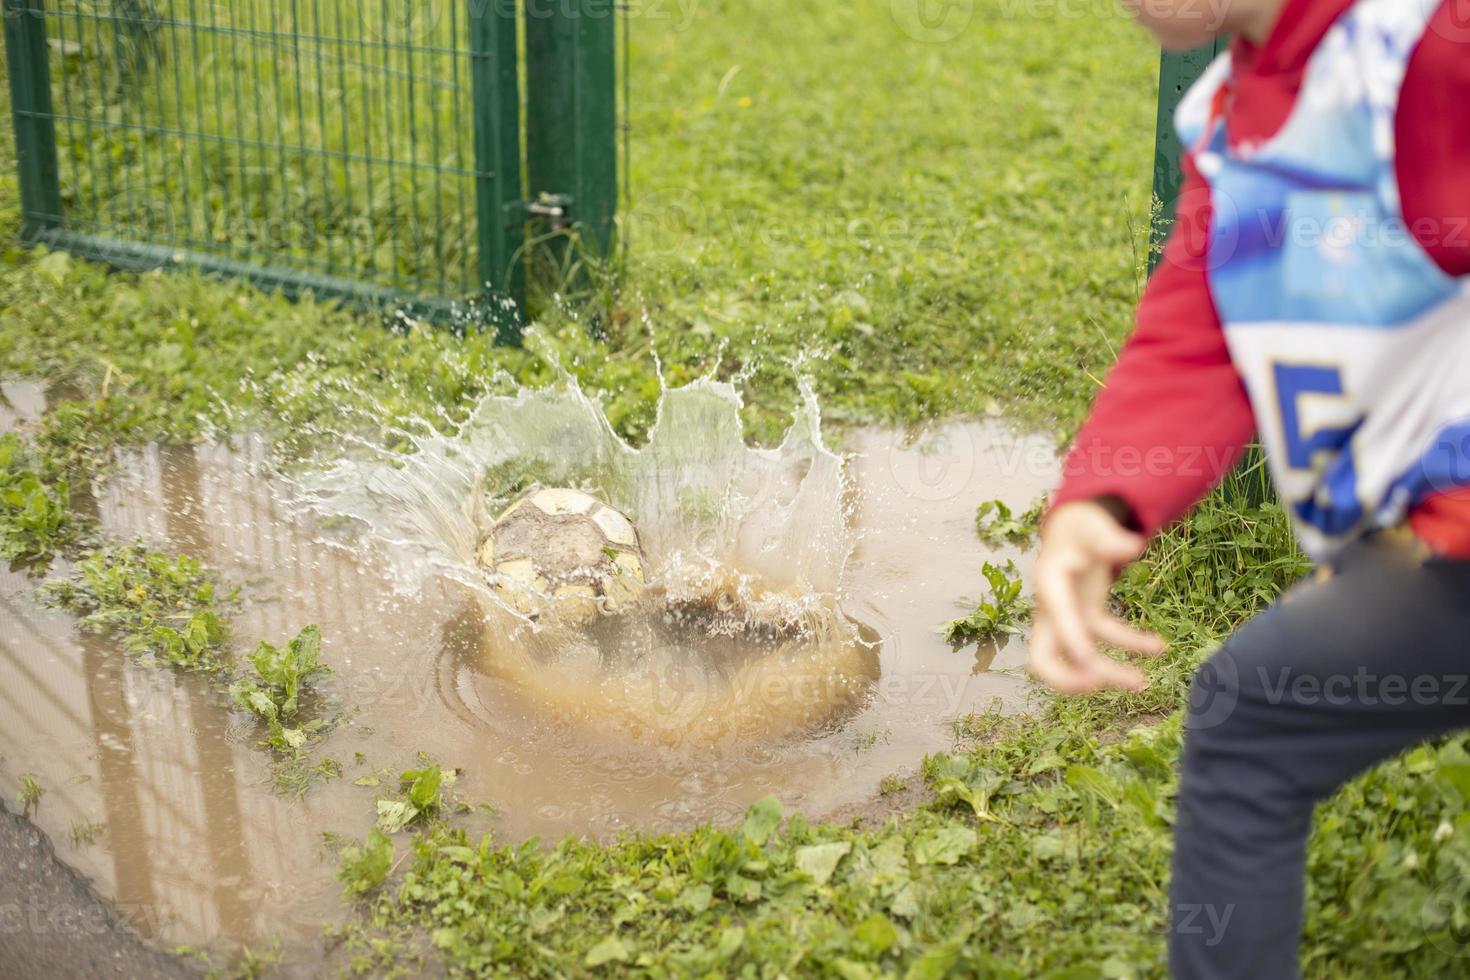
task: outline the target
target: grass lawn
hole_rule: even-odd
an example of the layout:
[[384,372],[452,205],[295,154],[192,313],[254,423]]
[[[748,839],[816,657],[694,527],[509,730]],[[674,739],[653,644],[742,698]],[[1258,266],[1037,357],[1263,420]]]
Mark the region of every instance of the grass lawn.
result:
[[[1127,325],[1140,280],[1139,254],[1148,207],[1156,55],[1141,35],[1118,15],[1048,21],[996,0],[977,4],[965,29],[944,44],[913,40],[886,0],[825,11],[778,10],[766,4],[707,0],[682,9],[651,6],[632,19],[632,170],[625,213],[631,265],[599,346],[583,344],[569,311],[541,302],[542,320],[574,350],[569,361],[585,383],[607,395],[614,420],[634,435],[651,420],[654,350],[675,383],[712,369],[754,369],[751,416],[761,434],[774,436],[794,396],[792,360],[806,353],[831,419],[926,418],[937,412],[976,413],[995,403],[1031,420],[1076,420]],[[356,369],[363,351],[386,371],[402,364],[403,352],[369,327],[315,311],[288,314],[251,300],[251,310],[211,316],[184,349],[208,348],[223,377],[244,366],[297,365],[308,339],[333,362],[332,343],[341,339]],[[72,296],[59,317],[46,306],[17,313],[62,321],[25,334],[19,355],[44,357],[54,366],[106,372],[97,345],[73,351],[64,330],[75,320],[94,338],[116,318],[167,332],[170,310],[239,295],[175,280],[166,290],[115,288],[102,289],[109,307],[84,313]],[[120,188],[160,182],[159,146],[117,136],[103,144],[109,167],[62,165],[78,211],[110,212],[93,197],[139,202]],[[245,192],[279,194],[276,206],[315,222],[316,175],[285,159],[281,184],[252,185],[270,171],[248,157],[216,160],[237,207]],[[80,55],[52,60],[72,78],[73,98],[107,67],[77,65],[97,48],[83,28],[67,27],[86,43]],[[397,228],[380,192],[357,205],[383,240]],[[147,353],[113,349],[115,369],[147,368]],[[206,84],[202,101],[235,119],[233,88],[216,97]],[[393,247],[406,255],[424,248],[421,227],[410,226]],[[253,335],[246,352],[224,340],[235,331]],[[114,96],[113,114],[132,121],[127,99]],[[511,355],[491,361],[533,371]],[[194,370],[179,385],[212,381]],[[282,216],[273,210],[255,216],[274,225]],[[464,347],[438,337],[436,348]]]
[[[756,438],[776,436],[794,400],[796,365],[814,377],[829,421],[854,422],[996,412],[1065,432],[1078,420],[1130,321],[1147,222],[1156,53],[1120,15],[1097,5],[1032,6],[977,0],[965,28],[945,43],[917,41],[907,0],[828,5],[706,0],[633,18],[630,265],[617,298],[593,297],[606,339],[588,339],[585,307],[542,300],[542,340],[635,439],[652,419],[659,357],[669,381],[749,372],[747,414]],[[925,763],[934,801],[874,831],[779,820],[776,803],[757,804],[743,826],[616,843],[507,848],[465,839],[449,819],[349,849],[341,874],[362,915],[333,929],[362,970],[413,970],[416,956],[438,958],[451,973],[711,975],[1160,977],[1179,706],[1191,667],[1208,647],[1302,571],[1278,507],[1235,510],[1213,498],[1192,522],[1165,535],[1119,587],[1120,604],[1174,641],[1146,693],[1048,702],[1036,721],[968,720],[957,752]],[[544,358],[425,330],[391,333],[354,315],[190,276],[115,275],[81,261],[9,247],[0,266],[0,372],[69,381],[77,392],[1,458],[0,537],[10,555],[96,552],[60,484],[94,478],[112,445],[251,427],[276,434],[284,453],[327,452],[315,425],[355,420],[368,435],[391,439],[394,425],[443,405],[450,420],[492,386],[552,378]],[[1305,969],[1312,977],[1454,975],[1470,873],[1465,740],[1453,739],[1378,768],[1323,809],[1314,846]],[[13,165],[0,180],[0,226],[18,225]]]

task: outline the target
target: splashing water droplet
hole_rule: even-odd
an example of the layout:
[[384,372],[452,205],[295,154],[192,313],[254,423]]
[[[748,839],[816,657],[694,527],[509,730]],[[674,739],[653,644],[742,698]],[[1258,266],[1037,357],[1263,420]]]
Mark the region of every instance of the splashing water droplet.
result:
[[[791,426],[774,449],[745,445],[739,393],[733,385],[707,378],[676,388],[664,387],[647,444],[636,449],[619,437],[597,405],[566,375],[552,387],[485,396],[454,431],[439,435],[428,424],[401,427],[410,448],[400,451],[357,442],[357,455],[304,482],[310,498],[323,513],[360,519],[401,558],[393,578],[403,592],[418,592],[430,577],[448,577],[472,595],[465,615],[478,621],[479,641],[466,667],[492,678],[554,724],[608,727],[657,744],[793,737],[829,728],[861,707],[878,674],[876,651],[838,611],[837,591],[854,539],[844,508],[847,489],[842,459],[823,445],[817,401],[806,383]],[[510,604],[492,588],[475,555],[496,516],[534,487],[583,488],[633,520],[647,562],[648,592],[633,608],[582,627],[558,621],[554,595],[536,612]]]

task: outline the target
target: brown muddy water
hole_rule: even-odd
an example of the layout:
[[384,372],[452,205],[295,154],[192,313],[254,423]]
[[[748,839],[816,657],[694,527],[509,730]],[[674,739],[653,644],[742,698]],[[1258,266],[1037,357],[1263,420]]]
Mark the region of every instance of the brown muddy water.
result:
[[[997,558],[973,533],[975,506],[995,496],[1022,510],[1054,482],[1057,464],[1049,443],[989,422],[946,424],[915,436],[882,427],[851,430],[839,438],[848,459],[843,519],[857,535],[832,599],[857,639],[761,657],[743,687],[621,683],[614,693],[570,683],[554,664],[538,682],[535,659],[510,670],[486,648],[517,644],[515,629],[483,630],[482,604],[454,575],[404,574],[399,542],[348,520],[322,520],[272,468],[256,443],[149,450],[128,455],[91,502],[108,536],[201,556],[242,589],[243,606],[233,618],[238,653],[263,639],[281,643],[312,622],[324,633],[323,659],[336,672],[327,689],[352,716],[316,750],[341,762],[345,773],[297,798],[275,795],[258,728],[196,678],[135,663],[107,640],[78,634],[70,617],[35,604],[35,581],[15,572],[0,573],[0,793],[14,802],[22,773],[34,773],[46,791],[33,818],[70,862],[146,934],[169,943],[227,945],[275,937],[304,948],[344,912],[324,831],[359,838],[371,828],[379,789],[353,782],[374,771],[413,768],[419,753],[463,772],[453,794],[497,811],[463,818],[501,840],[662,830],[737,820],[750,803],[769,793],[814,817],[873,796],[884,775],[912,772],[924,755],[950,746],[949,721],[995,702],[1017,710],[1028,696],[1019,641],[979,651],[952,652],[937,628],[974,604],[981,562]],[[0,427],[21,425],[45,404],[34,385],[5,384]],[[780,641],[726,630],[725,647]],[[645,697],[642,727],[614,718]],[[100,827],[91,843],[73,841],[73,828]],[[1026,573],[1029,557],[1003,551]]]

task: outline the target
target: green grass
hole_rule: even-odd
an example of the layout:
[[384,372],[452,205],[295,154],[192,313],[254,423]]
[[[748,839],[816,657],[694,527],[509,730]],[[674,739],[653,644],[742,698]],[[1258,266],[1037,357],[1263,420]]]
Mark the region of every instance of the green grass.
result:
[[22,806],[22,815],[28,815],[39,807],[39,803],[46,791],[38,782],[33,773],[22,773],[20,777],[20,789],[18,798]]
[[76,522],[68,506],[69,487],[64,478],[49,480],[40,472],[29,448],[12,432],[0,436],[0,557],[10,562],[47,564],[57,547],[69,537]]
[[226,667],[225,646],[229,633],[226,611],[235,603],[235,591],[220,596],[216,576],[197,559],[186,555],[172,556],[137,545],[94,550],[79,560],[70,576],[48,580],[39,591],[42,600],[74,613],[80,630],[113,636],[128,652],[162,664],[189,670],[216,671]]
[[335,719],[302,709],[303,700],[317,700],[311,688],[334,672],[319,661],[321,634],[315,625],[306,627],[282,648],[263,641],[246,658],[251,668],[229,686],[230,698],[237,708],[250,713],[267,725],[268,733],[264,743],[276,753],[279,761],[289,761],[299,776],[305,756],[303,747],[330,727]]
[[[761,436],[775,436],[795,397],[793,362],[804,355],[831,419],[922,419],[936,412],[977,412],[996,402],[1032,421],[1076,421],[1129,320],[1147,216],[1155,56],[1142,37],[1120,17],[1097,14],[1082,23],[1012,15],[997,0],[979,3],[969,29],[945,45],[914,42],[897,25],[886,0],[869,0],[837,10],[792,10],[754,2],[700,3],[689,20],[635,17],[631,92],[632,170],[625,214],[631,261],[618,296],[598,295],[604,344],[584,340],[588,312],[545,308],[543,320],[573,371],[608,400],[613,421],[635,436],[651,422],[656,351],[674,383],[702,374],[752,371],[748,416]],[[219,417],[212,390],[236,408],[250,408],[261,395],[235,391],[238,378],[295,367],[295,387],[265,392],[277,401],[342,386],[362,390],[389,410],[458,404],[500,365],[531,381],[548,375],[522,358],[442,337],[391,341],[371,327],[317,308],[272,303],[183,276],[159,291],[150,276],[104,279],[61,258],[9,255],[0,304],[17,345],[6,366],[81,372],[95,390],[111,364],[123,385],[141,377],[184,403],[164,420],[143,415],[144,430],[194,428],[198,414]],[[393,215],[366,214],[377,234],[398,226]],[[323,220],[293,197],[282,212]],[[315,199],[314,180],[292,180],[299,193]],[[311,413],[309,406],[271,404],[271,412]],[[392,390],[404,378],[412,396]],[[13,227],[13,196],[3,216]]]
[[973,611],[964,617],[953,620],[943,627],[944,639],[957,649],[970,644],[987,642],[1022,633],[1023,627],[1030,619],[1031,603],[1022,593],[1023,584],[1013,562],[1008,560],[1003,567],[986,561],[982,566],[981,575],[989,590],[988,597],[982,596]]
[[982,542],[993,548],[1009,545],[1022,548],[1035,538],[1046,507],[1045,497],[1036,500],[1024,511],[1016,516],[1005,502],[999,499],[984,501],[978,506],[975,518],[976,531]]
[[776,384],[791,372],[783,357],[811,341],[824,355],[809,364],[833,418],[918,417],[937,411],[977,412],[992,398],[1030,417],[1075,418],[1127,322],[1138,285],[1135,249],[1148,212],[1156,54],[1124,17],[1095,14],[1079,22],[1005,14],[1014,6],[979,1],[968,28],[946,44],[914,42],[897,24],[887,0],[796,10],[764,4],[720,0],[701,5],[688,32],[640,32],[633,76],[632,288],[651,306],[661,351],[671,363],[711,362],[712,340],[728,339],[727,364],[764,352],[755,377]]
[[[673,384],[702,374],[743,375],[753,436],[773,439],[794,404],[797,369],[813,375],[829,421],[858,422],[998,411],[1065,432],[1078,420],[1127,325],[1140,282],[1157,56],[1121,18],[1090,7],[1080,19],[1021,16],[1015,4],[978,0],[967,29],[945,44],[921,44],[904,33],[887,2],[803,6],[707,0],[682,17],[634,19],[632,85],[633,169],[626,221],[631,260],[621,284],[541,306],[544,345],[605,404],[617,429],[635,439],[647,430],[658,391],[655,354]],[[956,750],[923,766],[935,801],[872,831],[812,824],[763,801],[741,826],[619,841],[513,845],[469,840],[433,801],[422,769],[393,800],[416,812],[342,854],[343,887],[361,911],[331,930],[358,968],[411,974],[425,957],[449,973],[806,976],[1159,976],[1180,710],[1197,660],[1306,568],[1275,504],[1228,504],[1217,494],[1189,522],[1162,535],[1116,590],[1121,609],[1173,641],[1142,693],[1044,701],[1031,719],[976,716],[956,723]],[[114,275],[82,261],[9,247],[0,263],[0,372],[47,378],[58,396],[46,419],[7,450],[0,546],[24,561],[95,553],[86,522],[69,509],[68,489],[101,476],[111,448],[156,439],[188,441],[248,428],[269,433],[286,456],[338,452],[342,428],[388,442],[417,416],[448,425],[484,391],[555,378],[543,358],[426,330],[393,333],[325,305],[296,304],[190,275]],[[1312,849],[1305,969],[1310,977],[1455,975],[1470,893],[1470,814],[1465,803],[1466,741],[1460,737],[1418,750],[1369,772],[1322,809]],[[343,205],[305,182],[291,209],[329,230]],[[15,167],[0,168],[0,226],[17,225]],[[396,212],[375,213],[375,235],[392,233]],[[1262,499],[1239,486],[1234,501]]]
[[105,829],[103,824],[88,820],[73,820],[70,830],[70,838],[74,847],[85,847],[90,846],[96,842],[98,837]]

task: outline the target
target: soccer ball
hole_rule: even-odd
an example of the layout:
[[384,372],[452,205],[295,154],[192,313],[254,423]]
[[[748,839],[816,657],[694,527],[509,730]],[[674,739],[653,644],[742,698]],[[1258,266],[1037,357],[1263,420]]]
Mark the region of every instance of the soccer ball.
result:
[[645,591],[644,560],[634,525],[625,515],[584,491],[557,488],[537,490],[515,502],[496,519],[478,552],[478,563],[488,574],[491,587],[508,605],[535,620],[551,612],[563,623],[586,626],[600,615],[623,612],[637,602]]

